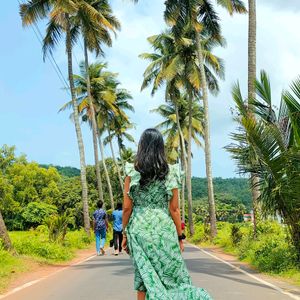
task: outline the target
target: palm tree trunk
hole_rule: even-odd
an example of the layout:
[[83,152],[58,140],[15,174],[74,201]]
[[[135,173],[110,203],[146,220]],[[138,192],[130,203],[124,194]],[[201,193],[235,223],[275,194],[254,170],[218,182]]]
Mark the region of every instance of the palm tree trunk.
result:
[[[178,106],[175,100],[174,105],[175,105],[176,119],[178,130],[180,138],[181,156],[181,166],[185,174],[187,174],[186,152],[185,149],[185,143],[183,135],[181,128],[179,116],[178,107]],[[182,214],[181,219],[182,217],[182,222],[185,223],[185,178],[183,175],[182,181],[181,200],[182,201],[181,205],[182,209],[181,208]]]
[[[183,176],[182,181],[181,200],[182,198],[181,205],[181,219],[184,224],[185,224],[185,187],[186,183],[185,176]],[[183,156],[182,150],[181,153],[181,165],[182,169],[185,173],[186,175],[186,171],[184,171],[183,163],[184,164],[183,160],[185,160],[185,158]]]
[[202,96],[203,100],[204,114],[204,127],[205,155],[206,173],[208,185],[208,198],[209,204],[210,226],[210,230],[211,238],[215,237],[217,233],[216,221],[215,202],[214,198],[213,181],[212,174],[211,157],[210,134],[209,108],[208,101],[208,95],[206,78],[204,66],[204,62],[200,37],[200,35],[197,31],[196,33],[197,53],[199,64],[201,79]]
[[0,212],[0,239],[2,240],[3,244],[5,250],[9,251],[13,251],[13,247],[9,236],[7,230],[1,211]]
[[[255,98],[255,90],[256,68],[256,0],[249,0],[249,8],[248,43],[248,100]],[[251,176],[252,196],[253,216],[254,238],[256,238],[257,231],[256,227],[257,223],[257,200],[259,196],[259,191],[257,186],[258,178],[252,174]]]
[[107,168],[105,160],[104,149],[104,148],[100,134],[98,134],[98,138],[100,151],[103,165],[105,175],[108,187],[109,195],[111,203],[111,207],[114,211],[114,201],[112,189],[111,183]]
[[74,121],[77,139],[80,158],[81,179],[82,195],[83,208],[84,228],[87,234],[90,235],[90,220],[89,216],[88,195],[88,189],[86,175],[86,169],[84,147],[83,140],[79,120],[78,107],[75,92],[74,82],[73,78],[72,57],[72,48],[70,28],[70,21],[69,16],[70,15],[66,14],[66,48],[68,60],[68,74],[71,94],[72,100],[74,117]]
[[123,190],[123,182],[119,166],[116,160],[113,146],[111,134],[109,127],[108,125],[109,142],[112,155],[113,160],[116,168],[117,170],[119,180],[120,184],[121,190]]
[[192,186],[191,181],[192,171],[191,158],[192,152],[191,154],[192,136],[192,98],[190,95],[189,100],[189,111],[188,122],[189,120],[188,129],[188,143],[187,164],[187,183],[188,203],[188,217],[189,229],[191,236],[194,234],[193,213],[192,210],[193,209],[192,204]]
[[117,137],[118,142],[119,154],[122,166],[123,172],[124,175],[125,173],[125,166],[122,156],[122,145],[121,138],[119,137]]
[[84,40],[84,44],[85,66],[86,72],[87,88],[88,100],[89,104],[89,108],[91,113],[92,129],[93,142],[94,154],[95,168],[96,170],[97,186],[99,198],[103,203],[104,201],[102,183],[100,171],[97,140],[97,124],[95,116],[95,111],[92,99],[91,91],[91,87],[89,71],[88,51],[87,48],[86,40]]

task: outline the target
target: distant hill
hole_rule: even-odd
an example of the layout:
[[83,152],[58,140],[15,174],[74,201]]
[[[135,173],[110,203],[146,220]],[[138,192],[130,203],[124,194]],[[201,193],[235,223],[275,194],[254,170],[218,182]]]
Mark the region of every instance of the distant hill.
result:
[[[251,208],[251,192],[249,182],[246,178],[229,178],[225,179],[218,177],[213,179],[214,187],[214,192],[216,195],[219,194],[228,195],[230,198],[235,199],[239,202],[243,203],[247,208]],[[203,178],[193,177],[192,180],[192,191],[193,199],[199,199],[207,197],[207,179]]]
[[55,165],[47,164],[40,164],[41,167],[46,168],[53,167],[57,169],[60,175],[67,177],[72,177],[79,176],[80,174],[80,170],[74,167],[70,167],[68,166],[64,167]]

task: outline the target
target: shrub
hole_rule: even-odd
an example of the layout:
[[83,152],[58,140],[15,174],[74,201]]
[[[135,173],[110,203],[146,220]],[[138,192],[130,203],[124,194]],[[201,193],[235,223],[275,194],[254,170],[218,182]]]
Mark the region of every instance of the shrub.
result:
[[[266,221],[258,223],[258,231],[257,238],[253,240],[253,226],[251,223],[233,224],[234,225],[224,222],[217,222],[218,233],[213,242],[221,247],[226,251],[238,255],[239,258],[248,262],[257,268],[261,271],[275,273],[283,273],[293,269],[297,269],[296,257],[296,251],[289,241],[287,232],[285,227],[273,221]],[[191,239],[191,242],[197,242],[202,241],[204,224],[198,222],[195,226],[195,236]]]
[[236,245],[241,241],[242,237],[242,233],[240,229],[240,226],[235,224],[234,223],[231,227],[231,240],[234,246],[235,245]]
[[68,225],[72,222],[72,218],[65,214],[64,214],[60,216],[56,215],[52,215],[52,216],[45,219],[45,223],[48,228],[49,236],[49,240],[53,242],[63,242],[65,238],[67,231]]
[[51,215],[57,212],[57,208],[56,206],[41,202],[30,202],[23,211],[22,216],[28,228],[31,227],[36,227],[44,222],[45,219]]
[[294,248],[288,243],[283,239],[283,240],[275,236],[266,236],[254,244],[255,249],[253,255],[252,262],[259,270],[267,272],[279,273],[287,270],[291,268],[295,265],[296,259],[296,252]]

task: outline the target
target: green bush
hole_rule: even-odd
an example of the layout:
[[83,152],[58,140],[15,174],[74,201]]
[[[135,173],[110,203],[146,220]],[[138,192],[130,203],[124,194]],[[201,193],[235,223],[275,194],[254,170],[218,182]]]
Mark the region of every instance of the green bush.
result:
[[251,263],[255,266],[261,271],[269,272],[278,273],[288,270],[295,266],[296,260],[296,253],[293,247],[282,237],[273,235],[273,236],[268,235],[268,236],[261,237],[256,241],[252,243],[252,251],[249,251],[248,256],[251,260]]
[[23,211],[22,216],[28,228],[32,227],[36,227],[44,222],[45,219],[53,214],[57,213],[57,208],[56,206],[41,202],[30,202]]
[[72,218],[65,214],[64,214],[60,216],[58,215],[53,215],[45,219],[45,224],[48,228],[49,238],[50,241],[54,242],[58,241],[59,242],[63,242],[65,238],[67,231],[69,223],[70,225],[73,221],[73,218]]
[[233,245],[237,245],[242,239],[242,233],[240,229],[240,225],[234,224],[231,227],[231,240],[233,244]]
[[[288,240],[288,235],[284,226],[273,221],[265,221],[259,223],[257,227],[257,238],[253,239],[253,227],[251,223],[230,224],[225,222],[219,222],[217,225],[218,233],[213,242],[221,247],[226,251],[237,255],[242,260],[244,260],[256,267],[261,271],[273,273],[283,273],[293,269],[297,269],[296,258],[296,252],[294,248]],[[196,234],[189,240],[195,243],[202,242],[204,224],[200,223],[195,224]]]

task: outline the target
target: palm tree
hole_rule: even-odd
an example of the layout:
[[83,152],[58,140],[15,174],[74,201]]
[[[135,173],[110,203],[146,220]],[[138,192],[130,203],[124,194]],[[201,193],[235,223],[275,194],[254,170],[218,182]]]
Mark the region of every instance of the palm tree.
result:
[[89,67],[88,50],[96,53],[97,56],[102,53],[101,45],[105,44],[111,47],[112,43],[110,31],[115,32],[115,30],[120,28],[119,21],[112,15],[112,11],[110,6],[106,0],[101,0],[93,1],[89,0],[88,2],[98,13],[101,18],[91,19],[91,14],[86,11],[85,7],[81,7],[78,12],[75,20],[74,21],[76,30],[75,32],[81,31],[83,37],[84,45],[85,67],[85,75],[86,79],[87,97],[89,103],[90,113],[90,117],[92,128],[94,155],[96,174],[99,197],[103,202],[103,195],[101,177],[98,153],[97,136],[97,122],[96,122],[94,106],[92,105],[93,101],[91,93],[91,86],[89,73],[88,69]]
[[[175,104],[180,93],[180,89],[184,88],[188,96],[189,102],[189,114],[187,166],[184,167],[187,175],[188,206],[189,224],[190,233],[193,234],[194,230],[192,215],[192,197],[191,174],[191,151],[192,129],[192,106],[193,96],[199,93],[200,85],[200,70],[197,61],[197,46],[194,41],[195,33],[186,27],[180,40],[176,40],[174,34],[169,30],[159,35],[153,36],[148,39],[156,53],[145,53],[140,55],[140,57],[150,60],[150,64],[144,74],[144,81],[142,85],[142,90],[153,82],[152,95],[166,81],[166,100],[171,99]],[[223,45],[224,41],[220,35],[217,39],[204,33],[205,35],[202,42],[205,59],[205,69],[206,77],[208,81],[210,90],[216,93],[218,90],[218,84],[217,79],[213,73],[216,73],[219,77],[223,77],[223,67],[222,60],[211,53],[212,48],[217,44]],[[179,133],[181,129],[179,125]],[[183,136],[181,142],[183,144]]]
[[261,72],[261,76],[260,81],[256,81],[256,96],[250,100],[250,106],[242,97],[239,86],[235,85],[233,89],[233,97],[236,104],[237,112],[236,120],[239,124],[238,131],[232,134],[234,143],[227,147],[238,164],[239,170],[243,173],[252,174],[258,179],[257,183],[260,193],[258,200],[264,213],[275,215],[278,211],[287,225],[300,263],[300,210],[299,193],[300,179],[300,78],[293,82],[291,86],[292,92],[286,91],[282,93],[280,108],[278,114],[274,111],[272,104],[270,82],[265,72]]
[[[106,179],[112,208],[114,208],[114,204],[113,193],[108,172],[105,161],[103,143],[101,137],[102,131],[105,121],[106,112],[110,110],[117,112],[117,108],[115,104],[116,98],[112,85],[114,81],[115,74],[108,71],[104,71],[107,67],[106,63],[97,62],[89,65],[89,75],[91,87],[91,97],[93,101],[92,105],[90,105],[87,89],[87,76],[85,62],[80,63],[80,75],[74,75],[77,97],[78,111],[82,117],[83,121],[89,121],[90,126],[92,129],[92,117],[91,108],[92,106],[95,113],[97,139],[98,143],[97,147],[99,146],[104,172]],[[63,110],[71,106],[69,101],[60,109]]]
[[[124,144],[124,141],[127,140],[128,142],[135,143],[134,137],[127,131],[133,128],[134,128],[134,124],[133,124],[125,117],[121,115],[114,117],[111,121],[110,126],[111,124],[111,134],[110,132],[111,139],[116,138],[118,147],[119,156],[123,171],[123,174],[125,174],[125,162],[129,160],[123,159],[124,157],[123,152],[127,150]],[[107,143],[107,138],[106,141]]]
[[0,212],[0,239],[1,239],[3,243],[4,249],[9,251],[13,251],[13,247],[5,225],[4,219],[3,219],[1,211]]
[[[191,26],[194,30],[197,49],[197,54],[199,70],[200,70],[201,100],[203,100],[204,114],[204,131],[206,172],[208,184],[208,194],[210,217],[210,227],[211,237],[215,237],[217,232],[216,223],[215,202],[214,197],[211,162],[210,129],[208,101],[208,90],[204,64],[205,63],[202,47],[202,40],[201,32],[207,32],[213,36],[217,40],[220,35],[220,30],[219,19],[210,1],[206,0],[180,1],[176,0],[167,0],[166,3],[165,17],[167,22],[172,26],[172,30],[176,39],[181,41],[183,32],[187,26]],[[227,8],[230,13],[237,12],[245,12],[246,10],[243,4],[240,0],[218,0],[217,3]]]
[[20,12],[23,24],[23,26],[28,26],[37,22],[38,20],[48,18],[49,20],[46,30],[46,34],[43,43],[43,48],[44,58],[47,52],[52,52],[55,47],[59,42],[64,34],[68,65],[68,73],[69,85],[73,109],[73,117],[77,139],[80,158],[81,179],[83,207],[84,227],[87,234],[90,235],[90,223],[88,201],[88,189],[86,177],[86,166],[83,140],[79,120],[78,107],[77,103],[73,76],[72,47],[76,40],[76,28],[72,24],[72,20],[76,15],[80,9],[84,9],[91,19],[102,19],[98,12],[90,6],[87,2],[83,1],[65,0],[67,1],[49,0],[32,0],[20,5]]
[[[188,102],[183,96],[175,105],[173,102],[169,102],[166,104],[161,105],[157,108],[150,111],[154,112],[160,115],[164,120],[155,127],[162,130],[162,134],[166,137],[166,144],[168,151],[168,160],[172,162],[176,162],[180,157],[183,150],[180,141],[180,136],[177,119],[176,112],[176,107],[178,110],[178,119],[180,128],[181,128],[184,140],[184,146],[185,150],[188,141],[189,115]],[[203,110],[197,102],[193,102],[192,113],[192,139],[198,146],[202,146],[200,138],[203,137],[203,129],[202,125],[203,117]]]
[[[189,140],[189,103],[184,97],[173,103],[161,105],[156,109],[151,110],[161,115],[165,120],[161,123],[157,125],[157,128],[162,129],[163,136],[166,136],[166,145],[169,155],[169,161],[173,162],[178,160],[180,155],[182,169],[185,171],[186,165],[186,155],[187,151],[186,146]],[[202,146],[199,138],[203,136],[203,128],[202,124],[203,116],[203,111],[197,102],[193,102],[192,115],[192,138],[198,146]],[[183,177],[181,196],[182,220],[185,224],[185,193],[184,189],[185,183],[185,178]],[[192,206],[188,204],[190,232],[193,228],[192,217]]]
[[[256,69],[256,0],[248,0],[249,11],[248,22],[249,22],[248,29],[248,98],[248,102],[255,98],[255,91]],[[252,196],[253,218],[253,228],[254,238],[256,238],[257,208],[257,200],[259,196],[258,183],[258,178],[251,174]]]
[[[91,128],[92,126],[92,118],[91,107],[93,107],[97,124],[97,138],[101,154],[102,162],[105,175],[108,187],[108,191],[110,196],[111,206],[113,209],[114,205],[113,193],[110,179],[105,160],[104,149],[102,138],[103,133],[107,130],[106,125],[111,121],[120,117],[128,119],[123,109],[128,109],[133,110],[133,107],[126,101],[132,97],[127,90],[118,87],[120,83],[116,79],[117,74],[106,71],[107,65],[108,64],[99,62],[89,65],[89,75],[91,86],[91,96],[93,101],[91,106],[88,98],[87,87],[87,79],[85,63],[80,63],[80,75],[74,75],[76,88],[79,113],[83,116],[83,121],[89,121]],[[62,109],[67,109],[70,105],[69,101]],[[118,172],[121,186],[123,186],[120,172]]]
[[[104,139],[104,145],[109,144],[111,151],[114,164],[116,168],[121,188],[123,191],[123,181],[120,169],[118,164],[116,158],[112,141],[114,136],[112,133],[116,127],[124,126],[124,123],[130,123],[128,118],[124,110],[128,110],[134,113],[134,107],[127,101],[132,98],[131,94],[125,89],[118,88],[120,83],[116,81],[115,86],[116,102],[115,104],[119,112],[116,114],[112,111],[108,112],[108,116],[106,124],[106,128],[109,135]],[[120,121],[123,121],[123,124],[120,124]]]

